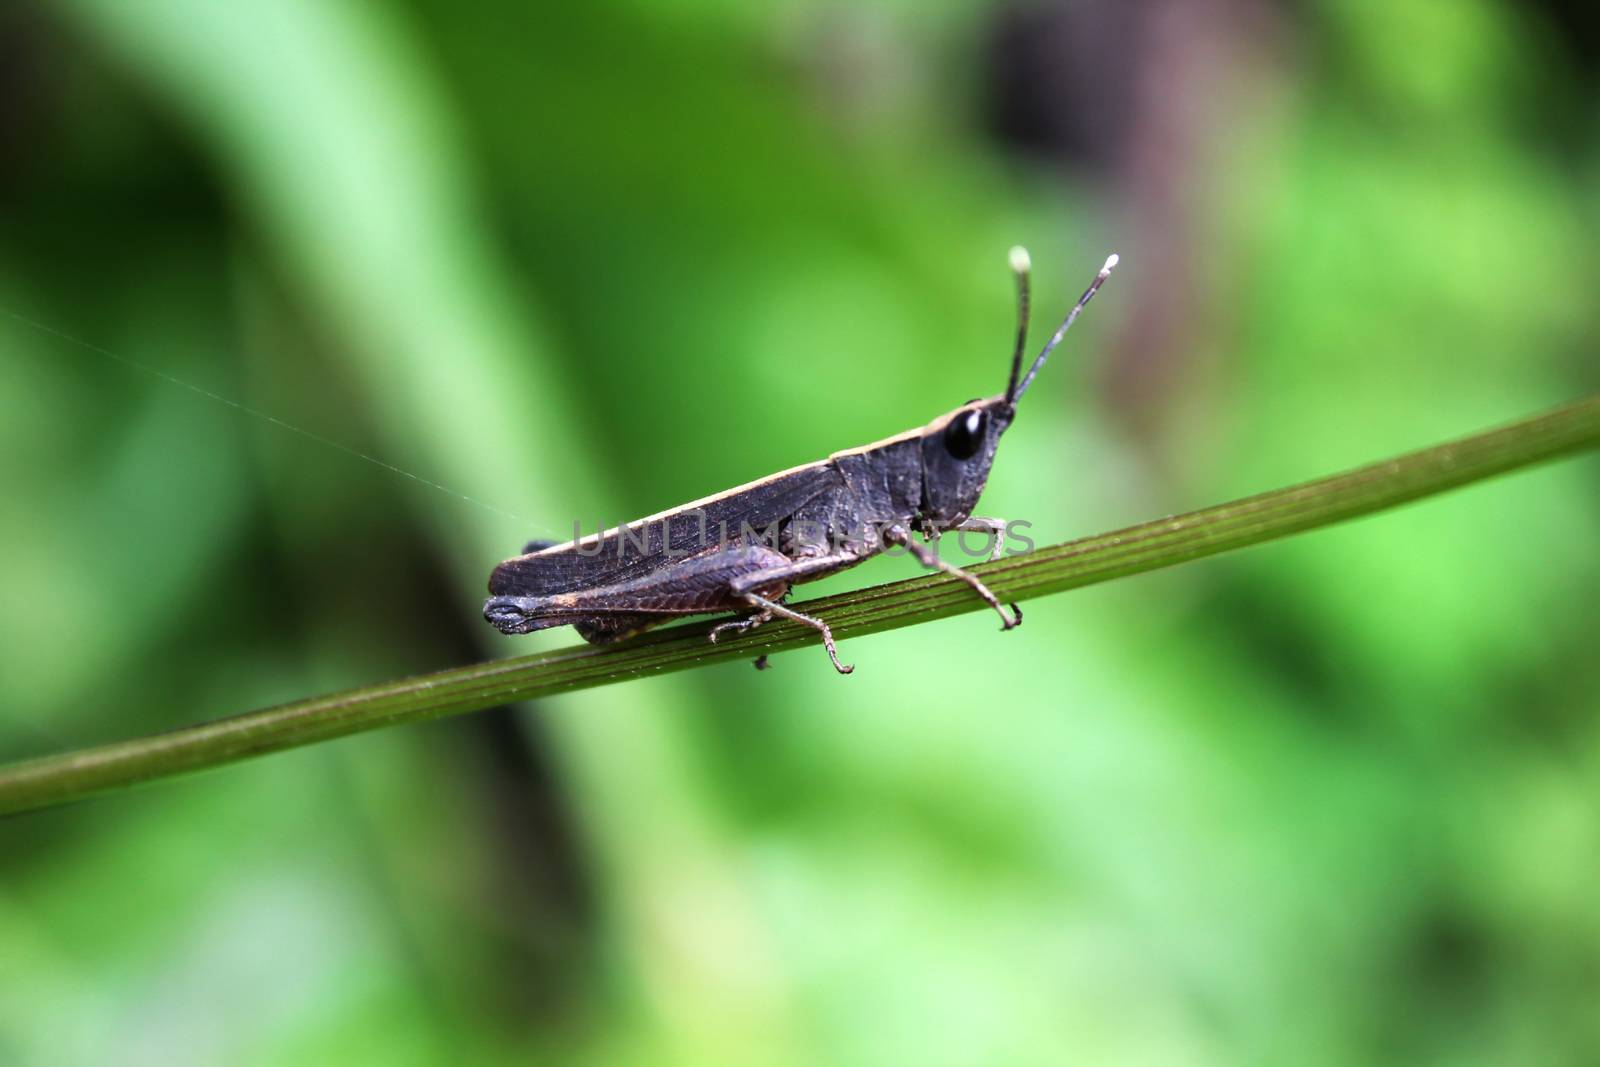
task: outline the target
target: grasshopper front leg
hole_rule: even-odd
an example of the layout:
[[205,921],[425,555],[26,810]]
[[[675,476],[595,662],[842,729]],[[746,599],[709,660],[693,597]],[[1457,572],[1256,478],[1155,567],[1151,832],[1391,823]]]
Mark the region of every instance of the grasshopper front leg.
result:
[[1003,519],[974,516],[970,516],[954,527],[958,534],[963,532],[984,533],[990,537],[987,561],[992,562],[1004,553],[1004,541],[1007,524]]
[[973,589],[1001,618],[1003,632],[1021,625],[1022,613],[1015,603],[1010,605],[1012,614],[1008,615],[995,595],[980,579],[960,568],[941,559],[935,550],[920,542],[913,540],[911,533],[904,527],[896,525],[884,530],[884,540],[890,543],[903,545],[918,562],[930,569],[934,569],[961,579]]

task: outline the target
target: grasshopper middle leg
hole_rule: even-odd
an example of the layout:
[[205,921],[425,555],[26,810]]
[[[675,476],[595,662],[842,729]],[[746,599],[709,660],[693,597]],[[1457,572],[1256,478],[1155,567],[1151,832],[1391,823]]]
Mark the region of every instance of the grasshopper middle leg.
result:
[[718,624],[712,627],[707,636],[712,643],[716,643],[724,633],[742,633],[756,628],[773,618],[773,613],[765,609],[755,614],[735,620]]

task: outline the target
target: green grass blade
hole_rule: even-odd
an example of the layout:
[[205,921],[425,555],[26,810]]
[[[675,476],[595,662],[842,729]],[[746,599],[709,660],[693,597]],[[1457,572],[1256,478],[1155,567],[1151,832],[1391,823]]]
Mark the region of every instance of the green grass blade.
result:
[[[816,633],[796,624],[779,621],[714,646],[705,641],[706,621],[677,626],[613,647],[578,646],[480,664],[267,708],[161,734],[27,761],[0,768],[0,815],[60,804],[121,787],[386,726],[421,721],[816,643]],[[1218,554],[1380,511],[1486,478],[1600,446],[1600,397],[1591,398],[1507,426],[1331,476],[1208,508],[1042,549],[973,568],[1003,600],[1033,598]],[[806,602],[805,611],[824,618],[841,640],[986,608],[960,580],[937,574]]]

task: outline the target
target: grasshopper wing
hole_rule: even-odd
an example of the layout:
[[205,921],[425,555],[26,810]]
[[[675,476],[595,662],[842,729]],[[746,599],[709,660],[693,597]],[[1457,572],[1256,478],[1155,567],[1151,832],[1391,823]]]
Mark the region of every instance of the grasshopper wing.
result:
[[843,489],[844,481],[831,459],[792,469],[691,503],[579,541],[571,541],[505,561],[490,575],[489,592],[497,596],[541,597],[581,593],[634,582],[725,542],[737,542],[747,530],[760,535],[794,515],[801,507],[821,495]]

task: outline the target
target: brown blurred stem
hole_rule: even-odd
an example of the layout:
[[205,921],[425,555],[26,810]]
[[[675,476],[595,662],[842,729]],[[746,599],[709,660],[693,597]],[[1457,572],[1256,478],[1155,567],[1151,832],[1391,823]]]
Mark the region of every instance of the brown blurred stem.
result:
[[[0,815],[77,800],[100,792],[390,725],[422,721],[524,700],[814,644],[818,635],[806,627],[779,621],[714,646],[705,641],[708,621],[681,625],[612,647],[578,646],[470,666],[249,712],[165,733],[0,767]],[[1004,600],[1023,600],[1186,562],[1371,513],[1522,467],[1600,447],[1600,401],[1597,396],[1503,427],[1354,470],[1208,508],[1046,548],[972,568]],[[841,640],[987,608],[960,580],[937,574],[806,602],[805,610],[826,620]]]

